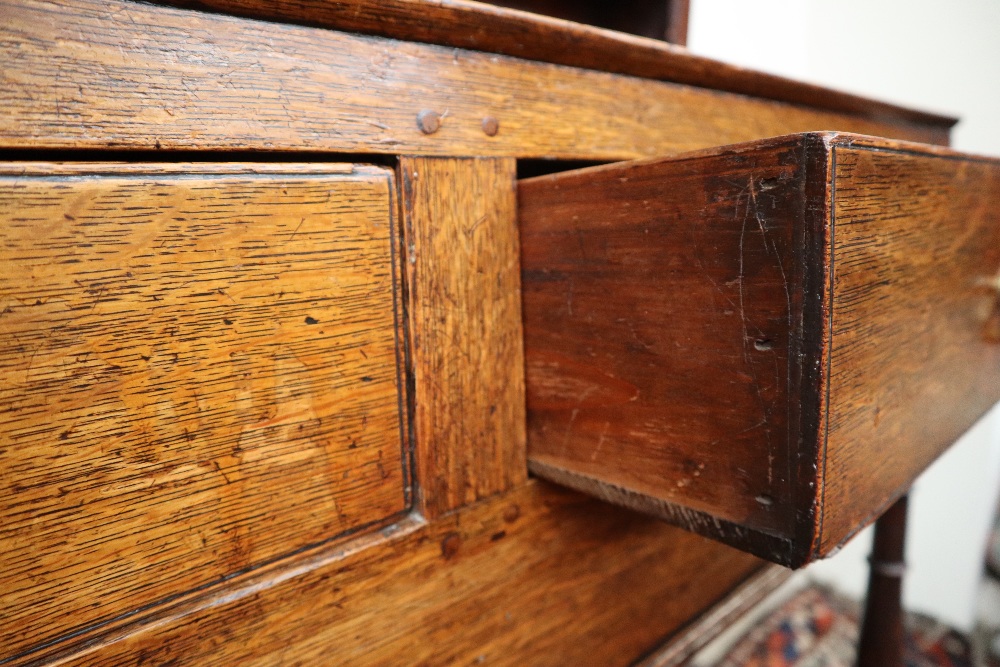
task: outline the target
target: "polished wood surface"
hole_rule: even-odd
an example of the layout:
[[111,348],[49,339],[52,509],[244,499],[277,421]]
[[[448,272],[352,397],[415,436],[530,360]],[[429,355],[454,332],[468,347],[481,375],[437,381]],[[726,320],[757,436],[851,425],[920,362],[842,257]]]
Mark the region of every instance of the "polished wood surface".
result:
[[516,216],[516,164],[512,159],[458,159],[406,157],[399,166],[407,260],[410,344],[414,391],[414,428],[420,504],[427,516],[433,516],[524,483],[527,476],[519,249]]
[[801,242],[797,235],[804,199],[800,182],[804,171],[784,144],[765,150],[724,153],[706,158],[630,163],[524,180],[519,187],[531,463],[534,472],[552,478],[559,470],[603,481],[605,494],[617,487],[676,505],[680,524],[699,522],[737,541],[749,527],[779,536],[793,520],[792,483],[788,450],[789,397],[797,392],[788,383],[793,300],[784,288],[795,279],[794,255]]
[[905,642],[904,619],[902,604],[902,586],[905,569],[904,559],[908,498],[904,496],[890,507],[876,522],[872,554],[870,558],[870,574],[864,613],[858,645],[856,667],[902,667]]
[[1000,348],[990,334],[1000,262],[1000,221],[989,196],[1000,191],[1000,162],[925,146],[846,135],[814,133],[723,148],[670,159],[612,165],[529,179],[520,184],[530,469],[544,477],[619,504],[645,511],[781,563],[799,565],[831,552],[884,511],[929,464],[1000,397]]
[[[39,277],[80,280],[64,330],[92,322],[81,340],[110,355],[141,353],[113,363],[139,381],[165,337],[150,327],[172,314],[213,335],[219,309],[240,309],[239,320],[223,314],[217,360],[187,339],[185,353],[204,364],[176,369],[171,396],[212,396],[216,432],[259,426],[260,413],[243,414],[245,397],[221,383],[230,350],[248,357],[255,396],[284,405],[261,429],[296,445],[278,453],[226,448],[226,438],[155,440],[189,423],[160,413],[153,385],[91,383],[91,392],[118,391],[136,400],[107,420],[74,425],[96,431],[146,420],[151,446],[123,463],[90,442],[66,456],[59,443],[25,465],[58,467],[72,458],[73,483],[53,486],[41,513],[26,504],[13,529],[0,525],[0,550],[19,555],[11,581],[39,594],[14,600],[16,617],[0,609],[0,633],[20,643],[0,660],[12,665],[229,664],[629,664],[644,656],[680,656],[713,635],[758,586],[762,561],[726,546],[526,477],[514,188],[514,167],[544,171],[565,168],[558,160],[608,161],[674,153],[796,131],[833,128],[946,144],[948,120],[706,61],[669,46],[498,10],[491,25],[481,4],[462,2],[215,2],[205,12],[123,0],[1,0],[0,146],[8,160],[131,160],[131,164],[69,166],[37,163],[16,175],[20,188],[43,181],[70,205],[84,205],[106,187],[130,194],[91,211],[98,220],[55,218],[15,249],[39,253]],[[277,282],[322,293],[353,290],[341,324],[368,321],[370,333],[333,338],[313,302],[248,304],[214,272],[216,259],[263,295]],[[161,236],[134,237],[158,279],[138,271],[109,287],[77,272],[125,264],[118,248],[59,237],[62,229],[100,230],[108,238],[167,223]],[[162,236],[180,233],[202,256],[184,270],[226,292],[194,292],[171,263],[190,259],[187,248],[168,258]],[[120,318],[114,308],[167,286],[190,300]],[[312,396],[332,396],[316,423],[304,423],[302,385],[311,381]],[[264,243],[284,248],[249,268],[239,253]],[[32,381],[46,356],[30,349],[16,371]],[[73,522],[87,529],[99,511],[101,539],[80,546]],[[50,265],[76,255],[94,258],[59,275]],[[24,564],[29,549],[46,557],[75,548],[33,570]],[[85,486],[111,472],[138,486]],[[88,501],[59,515],[43,511],[80,494]],[[388,169],[328,164],[329,160],[397,165],[395,184]],[[4,468],[0,474],[25,499],[20,469]],[[282,333],[255,338],[276,311]],[[62,542],[29,531],[58,523]],[[156,211],[182,200],[186,207],[165,221]],[[187,456],[212,468],[185,477]],[[298,247],[295,264],[311,267],[301,276],[284,268]],[[18,290],[32,288],[36,276],[19,273]],[[262,21],[220,14],[253,11]],[[293,424],[304,425],[310,440],[297,439]],[[81,368],[76,357],[52,373]],[[50,402],[73,398],[48,388]],[[655,652],[664,641],[676,641],[673,652]],[[113,289],[140,284],[146,292]]]
[[224,665],[325,664],[376,665],[416,664],[579,665],[628,665],[699,615],[761,566],[757,559],[649,518],[599,503],[541,482],[529,484],[429,523],[413,517],[385,531],[306,553],[234,579],[223,586],[160,609],[129,627],[112,628],[86,638],[75,650],[47,649],[37,663],[105,667],[134,663],[140,655],[147,664],[220,664]]
[[914,478],[1000,399],[1000,345],[990,333],[1000,285],[1000,161],[846,136],[832,143],[832,233],[829,374],[825,452],[826,466],[822,491],[823,512],[819,551],[834,550],[856,526],[870,523],[908,489]]
[[149,165],[0,163],[0,438],[0,552],[0,660],[270,562],[278,557],[395,517],[408,508],[398,307],[397,235],[392,172],[382,168],[346,165]]
[[[877,120],[651,80],[569,68],[468,51],[147,5],[121,0],[1,0],[0,62],[4,62],[5,85],[0,87],[0,149],[67,149],[269,151],[303,151],[617,160],[674,153],[797,131],[835,129],[934,143],[947,143],[945,126],[906,120]],[[428,134],[417,121],[427,111],[439,116],[439,128]],[[496,120],[496,132],[486,132],[487,118]]]
[[[957,119],[910,109],[705,58],[659,40],[633,36],[558,19],[468,0],[349,0],[334,2],[321,0],[168,0],[167,4],[199,8],[261,19],[284,21],[519,57],[526,59],[673,82],[887,121],[921,124],[949,128]],[[687,2],[671,0],[672,12],[682,12]]]
[[794,575],[793,571],[777,565],[771,565],[762,568],[749,577],[721,601],[695,620],[680,633],[673,637],[664,647],[636,663],[634,667],[677,667],[691,664],[691,659],[719,635],[721,629],[726,629],[756,608]]

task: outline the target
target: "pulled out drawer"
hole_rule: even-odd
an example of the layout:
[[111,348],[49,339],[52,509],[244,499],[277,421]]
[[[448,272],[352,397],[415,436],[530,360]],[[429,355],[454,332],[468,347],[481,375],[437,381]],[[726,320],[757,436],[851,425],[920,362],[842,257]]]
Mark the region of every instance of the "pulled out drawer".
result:
[[1000,161],[967,156],[943,149],[845,134],[807,133],[661,159],[616,164],[524,180],[519,185],[529,429],[529,466],[534,474],[615,503],[649,513],[779,563],[795,567],[828,555],[887,508],[939,454],[1000,398],[1000,206]]

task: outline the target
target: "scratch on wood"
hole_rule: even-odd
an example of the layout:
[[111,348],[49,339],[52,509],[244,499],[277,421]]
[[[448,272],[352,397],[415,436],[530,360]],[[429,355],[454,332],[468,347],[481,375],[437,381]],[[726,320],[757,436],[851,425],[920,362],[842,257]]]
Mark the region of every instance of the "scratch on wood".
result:
[[610,427],[610,422],[605,422],[604,426],[599,437],[596,447],[591,457],[591,461],[595,461],[599,455],[605,441],[606,436]]
[[[744,308],[744,292],[743,288],[744,274],[744,242],[748,216],[752,207],[753,215],[759,226],[764,246],[765,254],[767,254],[769,241],[764,223],[761,219],[757,203],[756,190],[753,174],[749,177],[748,199],[741,230],[740,247],[740,305],[744,326],[743,345],[744,355],[753,378],[753,389],[762,414],[763,433],[767,444],[767,484],[769,488],[773,486],[774,466],[773,446],[770,429],[766,427],[771,415],[767,403],[761,393],[760,380],[757,370],[757,365],[749,351],[749,333]],[[786,302],[790,313],[790,299],[786,277],[781,262],[781,258],[775,247],[775,258],[781,272],[786,298]],[[776,382],[780,382],[780,377],[777,377],[777,364],[776,367]]]
[[483,215],[471,226],[465,230],[466,235],[471,239],[478,228],[486,221],[488,217],[487,215]]

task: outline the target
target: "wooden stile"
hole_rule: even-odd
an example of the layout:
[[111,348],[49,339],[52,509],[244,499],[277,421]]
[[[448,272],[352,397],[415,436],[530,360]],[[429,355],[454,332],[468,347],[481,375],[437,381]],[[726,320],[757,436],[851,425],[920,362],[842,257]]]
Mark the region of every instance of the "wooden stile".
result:
[[525,454],[525,419],[519,249],[516,218],[515,163],[509,159],[460,159],[406,157],[399,163],[407,259],[409,324],[414,382],[414,427],[421,508],[430,517],[524,483],[527,473]]

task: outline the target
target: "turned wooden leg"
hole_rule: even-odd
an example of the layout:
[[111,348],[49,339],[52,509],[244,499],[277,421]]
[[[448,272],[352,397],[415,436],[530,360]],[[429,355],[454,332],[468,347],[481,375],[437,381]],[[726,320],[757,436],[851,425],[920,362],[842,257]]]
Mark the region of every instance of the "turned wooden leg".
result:
[[857,667],[903,667],[903,614],[901,602],[901,587],[905,566],[903,561],[906,526],[907,496],[903,496],[876,522],[873,548],[870,560],[870,577],[863,621],[859,641]]

